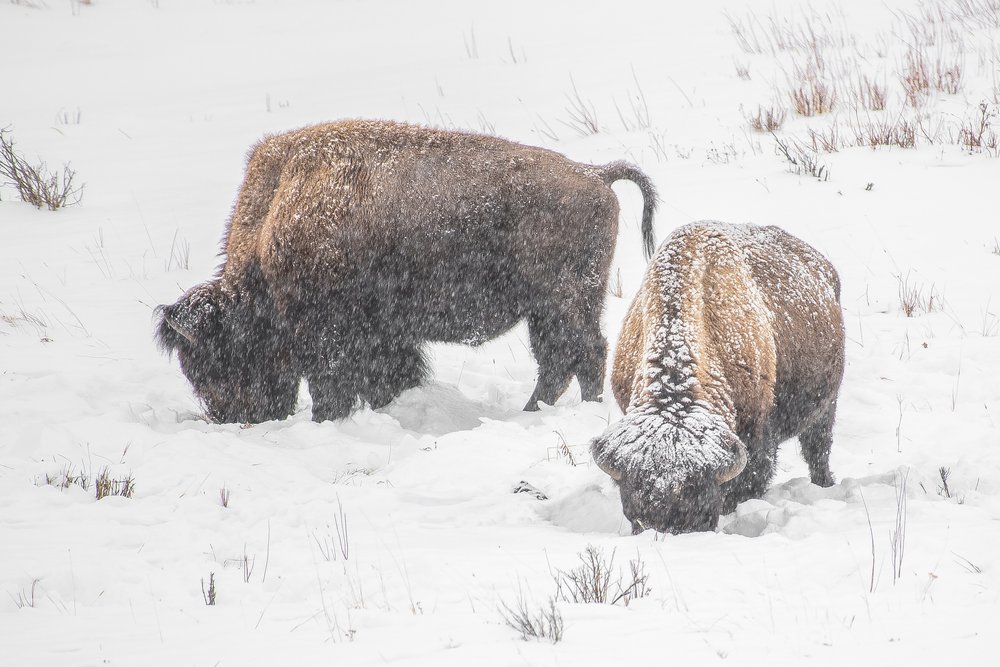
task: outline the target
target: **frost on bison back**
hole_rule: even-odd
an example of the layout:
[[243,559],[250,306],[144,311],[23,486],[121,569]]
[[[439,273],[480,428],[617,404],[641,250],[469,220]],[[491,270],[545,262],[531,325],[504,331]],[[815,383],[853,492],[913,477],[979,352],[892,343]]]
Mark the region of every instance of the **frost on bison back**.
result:
[[829,459],[836,402],[844,367],[844,339],[839,279],[833,266],[813,248],[776,227],[697,222],[676,230],[661,246],[648,267],[644,281],[623,323],[612,371],[612,388],[625,417],[590,444],[596,463],[618,483],[624,512],[636,533],[648,528],[675,533],[715,529],[721,512],[729,512],[741,501],[762,495],[773,477],[778,444],[797,435],[814,484],[833,485]]
[[525,409],[537,409],[537,401],[553,403],[576,375],[585,400],[598,400],[603,384],[607,346],[599,324],[617,232],[618,202],[609,184],[621,179],[635,181],[644,196],[642,231],[647,257],[652,251],[653,184],[638,169],[621,161],[599,166],[576,163],[557,153],[488,136],[435,130],[392,122],[354,120],[314,126],[264,139],[252,149],[224,242],[225,259],[215,279],[191,289],[175,303],[158,308],[157,341],[163,350],[177,353],[182,370],[211,418],[221,422],[255,422],[284,418],[294,411],[299,379],[307,378],[315,420],[346,418],[361,400],[380,408],[428,374],[422,348],[428,341],[478,343],[497,337],[525,318],[540,375]]

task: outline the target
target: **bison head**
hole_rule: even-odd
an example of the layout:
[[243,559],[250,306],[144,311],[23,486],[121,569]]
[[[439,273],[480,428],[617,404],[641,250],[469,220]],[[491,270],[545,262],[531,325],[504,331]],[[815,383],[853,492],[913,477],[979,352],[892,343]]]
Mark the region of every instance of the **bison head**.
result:
[[156,338],[161,349],[169,353],[176,352],[183,372],[192,385],[209,418],[217,422],[253,423],[284,418],[293,412],[297,395],[299,376],[289,371],[288,354],[283,354],[276,327],[251,297],[226,293],[216,281],[192,288],[175,303],[157,308]]
[[618,483],[624,514],[632,522],[633,534],[651,528],[661,532],[680,533],[715,529],[722,505],[722,484],[740,474],[746,464],[746,448],[722,419],[700,404],[679,414],[652,407],[631,411],[590,446],[597,464]]

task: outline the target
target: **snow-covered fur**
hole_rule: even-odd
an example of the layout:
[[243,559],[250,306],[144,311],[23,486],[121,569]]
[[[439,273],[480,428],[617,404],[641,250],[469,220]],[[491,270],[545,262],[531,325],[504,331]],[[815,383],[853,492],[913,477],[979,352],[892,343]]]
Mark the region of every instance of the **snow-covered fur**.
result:
[[609,184],[625,178],[639,185],[644,198],[642,233],[648,257],[652,251],[653,184],[637,168],[619,161],[601,167],[576,163],[557,153],[488,136],[435,130],[392,122],[352,120],[314,126],[265,139],[253,148],[224,243],[225,260],[216,279],[191,290],[174,304],[160,307],[157,340],[164,350],[178,352],[182,369],[211,417],[219,421],[255,422],[286,417],[294,409],[299,379],[307,378],[316,421],[346,417],[361,399],[377,408],[423,380],[427,371],[421,348],[428,341],[483,343],[526,318],[540,377],[525,409],[536,409],[538,401],[553,403],[576,375],[585,400],[598,400],[603,384],[607,346],[599,324],[617,232],[618,202]]
[[675,533],[715,528],[720,513],[765,491],[773,475],[778,444],[797,435],[814,484],[829,486],[834,482],[828,465],[835,408],[844,366],[844,341],[839,279],[833,266],[813,248],[778,228],[705,222],[692,223],[675,231],[660,247],[626,316],[617,346],[611,384],[625,416],[591,444],[595,461],[619,483],[624,513],[636,532],[648,528]]

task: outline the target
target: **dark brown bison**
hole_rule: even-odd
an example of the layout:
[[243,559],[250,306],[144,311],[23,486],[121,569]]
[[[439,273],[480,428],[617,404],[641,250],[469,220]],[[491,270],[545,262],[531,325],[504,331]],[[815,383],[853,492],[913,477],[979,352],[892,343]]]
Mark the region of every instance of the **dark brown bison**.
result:
[[776,227],[699,222],[678,229],[661,245],[626,316],[616,350],[611,383],[624,417],[590,445],[597,464],[618,482],[624,513],[637,533],[647,528],[676,533],[714,529],[721,512],[728,512],[745,499],[762,496],[773,477],[778,444],[797,435],[814,484],[825,486],[833,484],[829,461],[836,402],[844,367],[844,338],[838,274],[818,251]]
[[623,178],[638,184],[644,197],[642,234],[648,258],[652,251],[653,184],[637,169],[621,161],[602,166],[575,163],[555,152],[470,133],[441,131],[392,122],[352,120],[314,126],[266,138],[252,149],[224,242],[225,259],[216,279],[193,288],[172,305],[158,308],[157,340],[162,349],[177,352],[181,367],[212,419],[222,422],[256,422],[287,417],[294,410],[300,378],[307,378],[315,421],[347,417],[360,399],[377,408],[423,380],[427,371],[422,349],[428,341],[483,343],[527,319],[531,346],[539,367],[537,383],[525,409],[535,409],[538,401],[553,403],[576,375],[585,401],[598,400],[603,385],[606,345],[599,323],[618,226],[618,202],[609,184]]

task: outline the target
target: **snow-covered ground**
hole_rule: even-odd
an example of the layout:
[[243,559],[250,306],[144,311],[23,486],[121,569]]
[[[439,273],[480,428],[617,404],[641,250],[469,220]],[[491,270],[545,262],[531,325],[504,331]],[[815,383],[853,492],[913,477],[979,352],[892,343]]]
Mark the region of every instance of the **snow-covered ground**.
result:
[[[30,160],[70,161],[86,187],[81,205],[50,213],[19,202],[11,187],[0,191],[0,665],[597,664],[636,659],[674,664],[988,664],[1000,615],[1000,236],[996,203],[1000,161],[949,142],[982,101],[998,101],[1000,33],[985,20],[934,42],[929,51],[947,57],[961,45],[962,85],[957,95],[930,91],[919,107],[925,133],[914,148],[846,148],[819,156],[829,180],[790,173],[772,138],[747,127],[758,105],[784,105],[795,49],[743,50],[732,26],[751,25],[745,2],[714,0],[682,4],[640,0],[617,3],[210,0],[27,0],[1,3],[0,121]],[[656,238],[695,218],[778,224],[825,252],[841,272],[849,348],[831,464],[839,483],[827,490],[811,486],[794,441],[783,446],[779,477],[764,499],[746,502],[713,533],[631,536],[613,483],[593,465],[585,443],[621,415],[612,402],[581,404],[576,386],[551,409],[522,413],[535,373],[524,327],[479,348],[433,347],[434,380],[379,411],[363,410],[342,423],[312,423],[307,392],[292,419],[246,427],[205,423],[176,361],[159,355],[152,341],[152,309],[211,276],[248,147],[264,134],[344,117],[378,117],[490,132],[596,163],[625,158],[642,166],[661,190]],[[526,641],[504,621],[503,606],[541,610],[555,593],[554,571],[572,569],[590,544],[627,572],[629,559],[644,562],[650,593],[627,606],[556,602],[565,625],[562,642]],[[838,77],[873,71],[897,97],[915,2],[858,2],[829,14],[850,40],[825,52],[851,58]],[[612,341],[642,275],[638,191],[621,182],[622,223],[615,261],[622,294],[609,296],[604,328]],[[106,467],[113,478],[133,477],[134,495],[96,500],[93,487],[49,485],[70,473],[96,475]],[[840,107],[818,119],[789,116],[778,134],[806,141],[808,128],[859,121],[844,92]],[[801,19],[800,3],[782,0],[758,9],[756,29],[766,38],[769,17]],[[901,310],[901,282],[936,302],[907,318]],[[596,117],[599,132],[586,136],[574,129],[578,100]],[[213,572],[218,604],[206,606],[202,589]],[[511,493],[523,479],[549,497]],[[912,112],[899,98],[888,114]],[[950,470],[945,493],[939,468]]]

